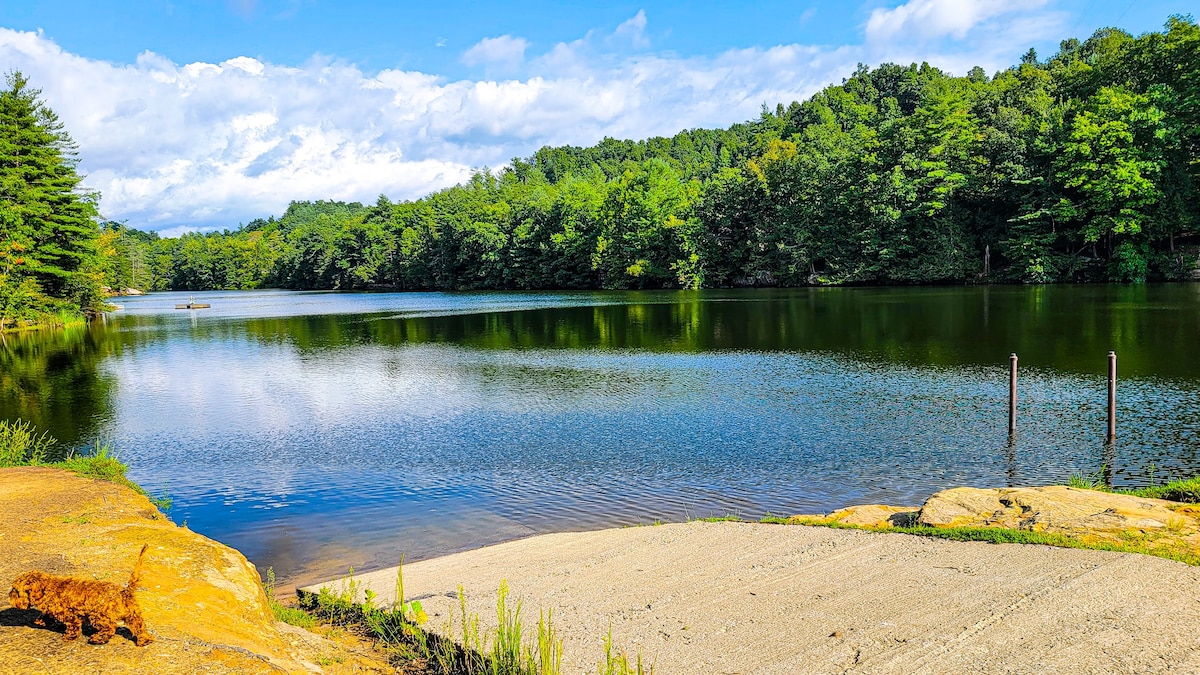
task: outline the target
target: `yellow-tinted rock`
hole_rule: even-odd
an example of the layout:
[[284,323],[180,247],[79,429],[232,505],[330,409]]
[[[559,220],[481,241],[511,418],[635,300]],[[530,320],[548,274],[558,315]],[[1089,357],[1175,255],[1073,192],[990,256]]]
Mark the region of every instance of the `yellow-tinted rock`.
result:
[[1168,501],[1059,486],[1033,488],[1008,488],[992,489],[956,488],[936,493],[927,500],[918,517],[918,524],[940,527],[992,527],[1060,533],[1068,535],[1088,535],[1116,540],[1133,534],[1182,538],[1198,532],[1197,508]]
[[1100,546],[1156,554],[1191,562],[1200,561],[1200,505],[1059,486],[1031,488],[955,488],[936,493],[919,509],[881,505],[854,506],[823,515],[803,515],[790,517],[787,522],[811,525],[849,525],[875,529],[914,525],[948,528],[963,527],[991,527],[1056,534],[1089,546]]
[[901,507],[873,504],[847,507],[825,515],[807,516],[796,516],[792,520],[799,523],[808,524],[821,524],[826,525],[837,524],[873,528],[883,528],[907,525],[915,519],[918,509],[914,507]]
[[[254,567],[237,551],[168,521],[146,497],[115,483],[86,479],[58,469],[26,468],[0,469],[0,568],[3,596],[0,626],[0,661],[15,672],[92,673],[321,673],[312,646],[280,633]],[[83,639],[65,643],[60,632],[28,625],[38,613],[7,607],[8,583],[22,572],[37,569],[54,574],[106,580],[124,585],[142,544],[148,544],[137,598],[155,641],[146,647],[135,647],[124,628],[105,646],[88,645]]]

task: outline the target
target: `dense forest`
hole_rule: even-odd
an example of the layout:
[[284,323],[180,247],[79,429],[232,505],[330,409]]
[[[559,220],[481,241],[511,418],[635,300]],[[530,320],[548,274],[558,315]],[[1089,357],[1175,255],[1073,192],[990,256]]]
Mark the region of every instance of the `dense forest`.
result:
[[40,94],[19,71],[6,75],[6,88],[0,92],[0,332],[7,327],[45,323],[61,323],[86,317],[102,308],[101,280],[111,261],[102,261],[98,251],[97,195],[80,187],[82,178],[75,170],[78,160],[74,143],[53,111],[40,100]]
[[274,287],[305,289],[409,288],[414,289],[683,288],[765,285],[1170,280],[1194,275],[1200,238],[1200,31],[1191,17],[1172,17],[1162,31],[1135,37],[1116,29],[1102,29],[1085,41],[1065,40],[1057,53],[1044,61],[1031,49],[1018,64],[990,77],[978,67],[958,78],[926,64],[862,66],[848,78],[802,102],[762,109],[760,118],[722,130],[697,129],[642,141],[605,140],[592,147],[547,147],[498,171],[480,170],[466,183],[403,203],[293,202],[281,217],[255,220],[235,230],[165,239],[110,222],[100,237],[110,287],[187,290]]

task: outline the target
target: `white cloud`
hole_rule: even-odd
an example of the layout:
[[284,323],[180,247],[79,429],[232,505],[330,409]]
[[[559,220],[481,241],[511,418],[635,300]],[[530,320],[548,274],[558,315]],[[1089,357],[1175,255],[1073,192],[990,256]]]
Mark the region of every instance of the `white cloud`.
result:
[[465,52],[462,57],[462,62],[469,66],[474,66],[478,65],[515,67],[523,61],[525,52],[530,44],[523,38],[515,38],[510,35],[503,35],[495,38],[484,38]]
[[865,28],[868,41],[880,41],[901,38],[935,39],[947,36],[962,39],[973,29],[988,20],[1001,15],[1026,11],[1044,6],[1050,0],[911,0],[893,9],[877,8],[871,13]]
[[635,47],[640,48],[649,47],[650,43],[649,39],[645,36],[645,31],[647,24],[647,18],[644,10],[640,10],[637,14],[619,25],[612,34],[612,38],[616,41],[623,41]]
[[[368,74],[351,64],[316,56],[300,65],[280,65],[238,55],[219,63],[178,64],[163,55],[145,51],[133,64],[115,64],[68,53],[41,34],[0,29],[0,63],[26,72],[78,142],[86,185],[101,192],[103,215],[146,229],[233,227],[252,218],[281,213],[290,200],[337,199],[371,202],[381,193],[395,199],[415,198],[468,178],[472,167],[496,167],[545,145],[591,145],[606,136],[637,139],[697,127],[720,127],[757,117],[760,105],[799,100],[848,75],[858,62],[925,60],[961,74],[974,64],[993,70],[1015,62],[1029,45],[1019,31],[1054,30],[1049,12],[1027,12],[1007,18],[1001,30],[978,18],[962,46],[947,42],[925,46],[901,40],[832,47],[793,45],[729,50],[713,57],[680,57],[668,54],[615,52],[606,48],[613,34],[592,35],[557,45],[518,64],[523,77],[450,80],[427,73],[397,70]],[[520,38],[505,36],[483,40],[469,51],[487,67],[523,60],[530,45]],[[624,24],[626,40],[644,34],[645,15],[641,12]],[[915,21],[905,14],[897,31]]]

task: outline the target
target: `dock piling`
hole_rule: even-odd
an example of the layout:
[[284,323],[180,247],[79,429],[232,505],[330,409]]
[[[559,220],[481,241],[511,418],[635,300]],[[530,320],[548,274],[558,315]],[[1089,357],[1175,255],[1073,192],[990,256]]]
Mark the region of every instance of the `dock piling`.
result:
[[1016,353],[1012,353],[1010,357],[1009,418],[1009,422],[1008,429],[1010,436],[1016,433],[1017,400],[1017,383],[1018,357]]
[[1115,441],[1116,427],[1116,391],[1117,369],[1117,357],[1115,351],[1110,351],[1108,355],[1108,407],[1107,441],[1111,443]]

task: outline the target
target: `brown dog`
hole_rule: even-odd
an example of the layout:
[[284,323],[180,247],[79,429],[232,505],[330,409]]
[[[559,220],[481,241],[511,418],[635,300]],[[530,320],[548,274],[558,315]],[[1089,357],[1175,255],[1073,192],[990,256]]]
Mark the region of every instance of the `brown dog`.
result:
[[[66,625],[65,640],[72,640],[80,637],[85,620],[98,630],[88,641],[94,644],[106,644],[115,633],[118,621],[123,621],[133,634],[136,644],[142,647],[155,639],[148,633],[134,594],[140,576],[142,561],[148,545],[143,545],[128,582],[124,588],[111,582],[53,576],[37,571],[24,573],[14,580],[9,599],[12,606],[22,610],[34,607]],[[38,619],[34,622],[44,626],[44,620]]]

